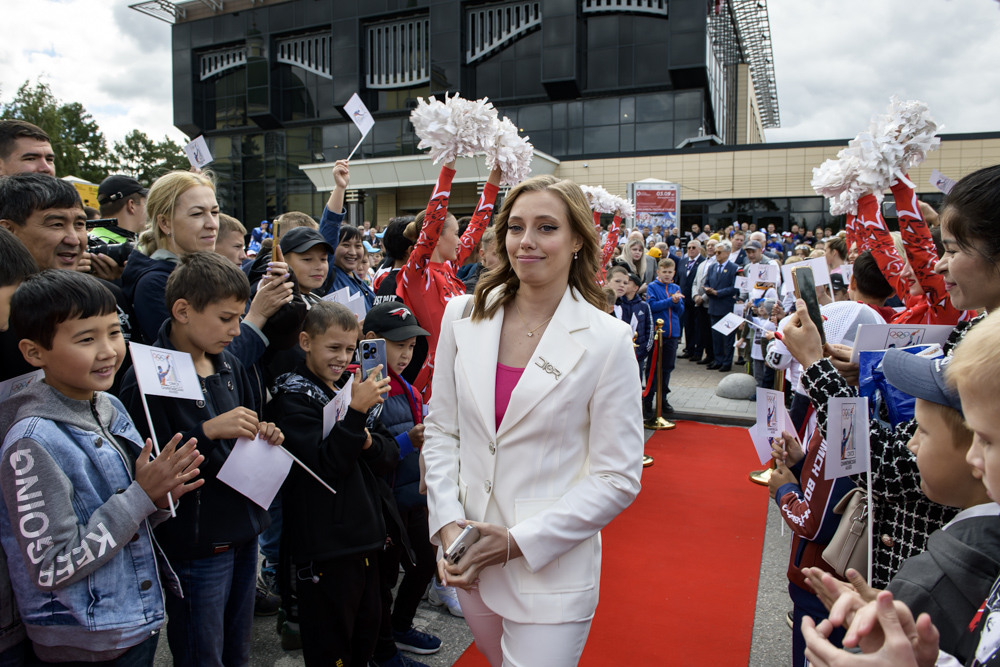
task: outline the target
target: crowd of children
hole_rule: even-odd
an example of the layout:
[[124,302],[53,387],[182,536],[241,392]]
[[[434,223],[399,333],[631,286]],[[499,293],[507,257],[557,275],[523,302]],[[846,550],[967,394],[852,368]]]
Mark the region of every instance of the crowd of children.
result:
[[[474,213],[464,226],[447,211],[454,164],[445,164],[425,212],[392,220],[383,233],[345,223],[349,164],[334,166],[335,186],[320,222],[294,212],[252,230],[248,258],[245,226],[220,212],[211,175],[176,171],[135,190],[149,221],[127,263],[115,272],[87,252],[86,215],[73,187],[45,173],[0,176],[0,382],[0,434],[0,665],[70,662],[150,666],[164,624],[175,665],[248,665],[253,615],[278,613],[283,647],[301,647],[308,665],[420,665],[404,653],[427,654],[440,650],[441,640],[413,626],[423,595],[462,615],[456,596],[435,578],[437,553],[431,545],[420,457],[441,317],[449,300],[468,291],[497,264],[497,238],[489,227],[501,172],[492,172]],[[623,256],[602,268],[609,313],[632,326],[637,371],[647,384],[643,416],[669,411],[670,376],[678,356],[726,371],[732,366],[736,336],[705,331],[739,306],[748,323],[745,342],[758,387],[774,387],[775,370],[786,372],[794,430],[777,449],[769,487],[795,537],[789,567],[795,661],[817,664],[930,664],[946,655],[957,664],[991,665],[1000,643],[1000,584],[998,474],[992,443],[1000,432],[991,404],[1000,372],[1000,316],[976,315],[1000,307],[1000,167],[967,175],[947,199],[935,237],[911,188],[893,186],[903,236],[897,245],[873,200],[865,199],[842,236],[736,229],[626,235]],[[889,352],[883,363],[887,382],[916,398],[913,419],[891,424],[877,411],[871,421],[872,479],[826,481],[817,465],[826,452],[827,400],[857,394],[858,369],[847,354],[860,324],[889,322],[955,325],[941,360]],[[840,577],[820,556],[837,522],[831,507],[858,485],[872,497],[875,540],[868,580],[852,570]],[[220,470],[245,437],[285,448],[297,460],[272,506],[262,507],[219,479]],[[825,256],[833,289],[819,294],[828,320],[827,345],[779,280],[736,286],[751,265],[796,262],[806,252]],[[140,368],[129,363],[129,341],[190,358],[202,400],[143,393]],[[385,345],[385,363],[364,376],[355,363],[360,342],[377,339]],[[346,305],[324,298],[342,288],[364,301],[363,321]],[[0,142],[38,136],[33,129],[3,125]],[[328,424],[328,405],[349,392],[344,415]],[[841,651],[859,644],[868,657]],[[366,266],[381,250],[384,263]]]

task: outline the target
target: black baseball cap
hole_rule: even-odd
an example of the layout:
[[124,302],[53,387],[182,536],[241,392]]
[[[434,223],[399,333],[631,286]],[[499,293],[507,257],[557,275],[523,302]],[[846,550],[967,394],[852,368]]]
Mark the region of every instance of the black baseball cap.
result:
[[143,188],[136,179],[125,175],[116,174],[108,177],[101,182],[98,188],[97,198],[98,203],[102,205],[112,203],[136,193],[140,194],[145,198],[148,194],[148,189]]
[[835,291],[840,291],[848,289],[848,285],[846,283],[844,275],[839,273],[831,273],[830,277],[832,289]]
[[883,357],[882,368],[887,381],[901,391],[912,396],[954,409],[962,415],[962,407],[959,395],[946,384],[945,371],[952,358],[949,356],[932,359],[918,356],[899,349],[888,349]]
[[364,320],[363,332],[366,334],[372,332],[388,340],[396,342],[405,340],[417,336],[428,336],[429,332],[419,326],[416,318],[408,307],[402,301],[389,301],[378,304],[369,310]]
[[325,245],[329,253],[335,252],[332,246],[327,242],[319,231],[308,227],[296,227],[284,233],[280,241],[279,247],[283,253],[302,253],[319,244]]

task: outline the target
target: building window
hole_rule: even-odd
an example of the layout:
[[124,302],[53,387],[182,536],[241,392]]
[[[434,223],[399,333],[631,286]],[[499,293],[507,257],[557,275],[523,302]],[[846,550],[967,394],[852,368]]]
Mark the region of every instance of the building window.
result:
[[425,16],[370,25],[367,29],[366,80],[368,88],[378,89],[411,87],[430,81],[429,17]]
[[247,49],[246,44],[234,47],[205,53],[200,55],[200,80],[204,81],[227,70],[239,67],[246,67]]
[[296,66],[327,79],[332,79],[330,57],[330,34],[319,34],[309,35],[280,40],[276,43],[277,57],[277,62]]
[[586,13],[609,12],[624,12],[654,14],[666,17],[668,13],[668,0],[582,0],[582,11]]
[[542,18],[541,3],[537,1],[527,2],[522,1],[472,8],[467,11],[468,31],[467,35],[469,47],[466,53],[466,62],[471,63],[487,56],[541,26]]
[[247,125],[247,68],[233,69],[216,74],[212,79],[201,84],[206,93],[204,101],[204,121],[206,130],[242,127]]

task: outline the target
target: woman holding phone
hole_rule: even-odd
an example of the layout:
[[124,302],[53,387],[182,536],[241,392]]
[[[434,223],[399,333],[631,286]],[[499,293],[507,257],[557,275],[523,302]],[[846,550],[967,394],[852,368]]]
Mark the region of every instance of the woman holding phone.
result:
[[601,554],[599,531],[632,502],[639,490],[643,439],[640,389],[628,325],[603,313],[603,297],[594,280],[600,253],[589,206],[576,183],[540,175],[512,187],[496,220],[498,267],[482,277],[472,304],[469,297],[452,299],[442,319],[435,370],[434,397],[426,423],[424,455],[432,542],[448,548],[467,524],[475,527],[480,536],[456,563],[440,561],[437,569],[444,583],[458,587],[461,605],[478,647],[495,667],[505,664],[558,666],[578,664],[598,601]]

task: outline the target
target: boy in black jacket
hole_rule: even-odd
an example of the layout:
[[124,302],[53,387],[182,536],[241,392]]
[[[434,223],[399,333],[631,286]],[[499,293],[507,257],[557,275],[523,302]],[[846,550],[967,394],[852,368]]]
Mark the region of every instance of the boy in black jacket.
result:
[[[344,375],[358,342],[358,319],[343,305],[326,301],[315,304],[307,315],[299,341],[307,360],[293,372],[279,377],[267,410],[281,428],[295,435],[285,445],[301,461],[337,491],[335,495],[296,465],[283,485],[283,555],[293,562],[303,654],[307,665],[365,666],[372,654],[379,628],[381,608],[379,589],[378,556],[385,546],[387,535],[377,477],[392,472],[399,457],[399,447],[389,435],[366,428],[369,409],[383,402],[382,394],[389,390],[389,380]],[[344,417],[324,436],[324,409],[346,382],[351,382],[351,401]]]
[[[240,332],[240,321],[249,292],[249,281],[239,268],[215,253],[197,252],[185,255],[166,283],[165,298],[172,318],[163,323],[154,346],[190,353],[206,399],[197,401],[148,395],[147,399],[157,440],[165,444],[177,432],[198,440],[198,449],[206,458],[200,469],[206,484],[178,504],[177,517],[158,526],[155,533],[180,580],[184,598],[169,594],[164,599],[168,617],[167,637],[175,665],[248,664],[257,571],[257,535],[270,523],[266,510],[215,478],[239,437],[262,437],[277,446],[284,436],[273,424],[259,422],[247,372],[226,347]],[[130,369],[123,380],[122,400],[132,416],[144,414],[134,369]],[[138,420],[137,427],[143,437],[150,437],[145,420]]]

